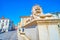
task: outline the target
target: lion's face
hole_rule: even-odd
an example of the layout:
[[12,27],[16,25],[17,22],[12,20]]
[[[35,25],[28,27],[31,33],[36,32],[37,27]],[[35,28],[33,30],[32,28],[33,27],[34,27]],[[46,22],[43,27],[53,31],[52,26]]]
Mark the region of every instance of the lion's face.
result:
[[38,13],[36,14],[41,13],[41,9],[40,6],[34,6],[32,9],[33,13]]

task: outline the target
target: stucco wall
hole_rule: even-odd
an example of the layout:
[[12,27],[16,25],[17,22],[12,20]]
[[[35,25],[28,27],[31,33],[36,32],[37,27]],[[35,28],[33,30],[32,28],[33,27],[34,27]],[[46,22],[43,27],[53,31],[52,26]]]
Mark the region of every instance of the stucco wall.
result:
[[59,40],[59,37],[58,26],[57,24],[53,24],[48,26],[49,34],[49,39],[52,40]]
[[37,26],[30,26],[34,28],[25,28],[25,32],[24,30],[25,33],[28,37],[29,38],[32,40],[39,40],[38,33]]

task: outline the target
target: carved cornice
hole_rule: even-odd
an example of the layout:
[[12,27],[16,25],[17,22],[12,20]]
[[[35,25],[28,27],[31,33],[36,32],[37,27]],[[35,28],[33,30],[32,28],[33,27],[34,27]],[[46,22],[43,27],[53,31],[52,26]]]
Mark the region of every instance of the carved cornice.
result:
[[31,22],[24,26],[24,28],[26,28],[30,27],[34,25],[37,25],[37,23],[38,22],[35,21]]
[[36,20],[31,22],[24,26],[25,28],[30,27],[33,25],[40,25],[41,23],[41,25],[45,24],[49,25],[47,24],[56,24],[56,26],[59,22],[60,24],[60,19],[50,19],[46,20]]

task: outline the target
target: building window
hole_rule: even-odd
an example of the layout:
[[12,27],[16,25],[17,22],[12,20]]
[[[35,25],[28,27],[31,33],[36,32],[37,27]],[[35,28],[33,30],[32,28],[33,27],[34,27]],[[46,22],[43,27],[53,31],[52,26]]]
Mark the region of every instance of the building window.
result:
[[4,22],[4,20],[1,21]]
[[7,26],[7,23],[6,24]]
[[2,23],[1,27],[2,26],[3,29],[4,23]]
[[59,25],[58,26],[59,28]]
[[24,28],[22,28],[22,32],[24,32]]
[[9,21],[6,21],[6,26],[8,22]]

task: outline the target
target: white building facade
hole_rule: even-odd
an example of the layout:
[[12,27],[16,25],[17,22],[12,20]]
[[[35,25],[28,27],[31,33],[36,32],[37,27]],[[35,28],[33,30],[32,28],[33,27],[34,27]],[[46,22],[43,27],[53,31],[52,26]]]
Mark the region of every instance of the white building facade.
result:
[[5,32],[3,31],[8,32],[9,28],[9,27],[13,27],[14,26],[10,24],[14,24],[10,22],[12,21],[6,18],[2,17],[1,19],[0,17],[0,32]]

